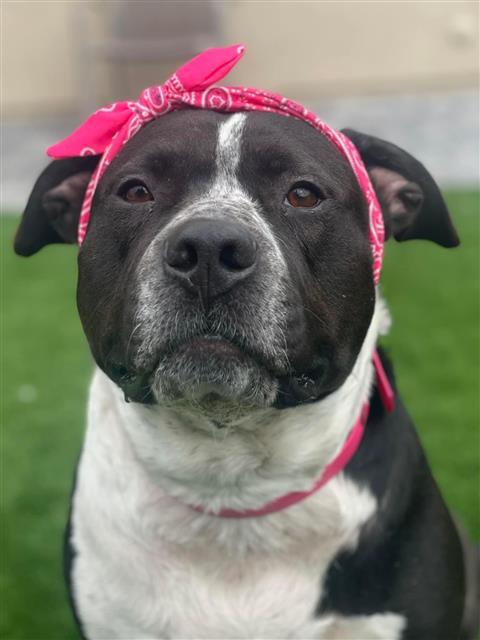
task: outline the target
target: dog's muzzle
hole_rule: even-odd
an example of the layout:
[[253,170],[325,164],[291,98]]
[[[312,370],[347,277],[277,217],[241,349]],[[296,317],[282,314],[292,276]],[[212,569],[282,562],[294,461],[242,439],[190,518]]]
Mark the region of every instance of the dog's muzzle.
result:
[[[153,385],[155,394],[164,400],[183,399],[202,406],[203,410],[219,412],[219,404],[229,403],[265,406],[271,404],[276,394],[277,383],[262,363],[243,344],[240,348],[238,336],[228,330],[233,322],[232,304],[238,310],[246,290],[254,281],[261,264],[257,243],[251,230],[243,223],[237,220],[211,218],[199,216],[179,222],[168,233],[163,242],[162,256],[164,273],[168,282],[183,293],[190,302],[198,301],[198,317],[210,327],[196,336],[179,342],[171,352],[161,357],[156,370]],[[218,330],[213,329],[214,324],[217,319]],[[218,322],[223,315],[223,322]]]
[[136,306],[137,312],[132,324],[137,328],[129,343],[130,354],[134,354],[134,377],[138,378],[138,372],[145,372],[155,400],[161,403],[183,403],[219,408],[220,403],[246,408],[271,406],[277,395],[279,376],[287,374],[288,367],[285,346],[286,313],[284,284],[285,272],[283,258],[251,201],[229,203],[211,198],[203,200],[182,211],[175,220],[162,231],[147,249],[138,267]]

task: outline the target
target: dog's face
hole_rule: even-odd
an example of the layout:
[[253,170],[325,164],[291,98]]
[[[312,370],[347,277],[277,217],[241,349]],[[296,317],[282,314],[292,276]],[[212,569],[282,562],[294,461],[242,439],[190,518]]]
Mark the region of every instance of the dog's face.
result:
[[[302,121],[271,114],[256,113],[227,115],[206,111],[177,111],[152,122],[132,138],[108,169],[96,191],[88,233],[79,253],[78,308],[96,363],[135,401],[187,405],[223,425],[230,417],[257,407],[284,407],[322,398],[339,387],[351,371],[369,326],[375,299],[367,207],[348,163],[326,138]],[[363,155],[381,202],[388,232],[402,240],[421,236],[451,247],[458,242],[437,187],[423,167],[400,149],[368,136],[347,131]],[[83,192],[96,159],[79,159],[77,165],[53,163],[36,185],[17,236],[17,252],[29,255],[48,242],[73,239]]]
[[129,151],[113,163],[98,191],[89,233],[79,255],[78,303],[83,324],[98,364],[136,396],[151,389],[158,402],[186,401],[203,405],[221,402],[258,406],[291,403],[324,395],[337,387],[350,371],[368,327],[374,300],[367,214],[356,181],[345,160],[323,136],[311,134],[311,127],[302,122],[273,115],[221,115],[209,111],[177,112],[151,123],[132,140]]

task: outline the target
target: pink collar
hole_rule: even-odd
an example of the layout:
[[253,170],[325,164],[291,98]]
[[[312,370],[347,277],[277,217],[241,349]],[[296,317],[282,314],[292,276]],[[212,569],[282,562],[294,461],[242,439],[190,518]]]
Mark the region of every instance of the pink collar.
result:
[[[362,440],[369,413],[370,403],[366,402],[362,408],[360,414],[352,428],[342,448],[335,458],[326,466],[321,476],[309,490],[292,492],[274,499],[258,509],[237,510],[225,508],[217,512],[208,511],[200,507],[191,507],[196,511],[217,517],[234,519],[251,518],[265,516],[285,509],[304,500],[321,489],[329,480],[345,468],[358,449]],[[377,351],[374,351],[373,362],[375,370],[379,395],[388,413],[392,412],[394,407],[394,393],[384,369]]]
[[145,89],[136,101],[117,102],[99,109],[68,137],[49,148],[46,153],[53,158],[62,158],[92,155],[101,156],[86,191],[80,217],[77,242],[82,243],[87,230],[94,193],[100,180],[113,159],[139,130],[149,122],[171,111],[188,108],[206,109],[224,112],[257,111],[270,112],[303,120],[325,136],[348,161],[362,191],[368,207],[370,221],[369,236],[373,257],[373,281],[378,284],[383,254],[384,228],[381,210],[369,177],[359,153],[353,143],[345,136],[332,128],[302,105],[272,92],[246,87],[228,87],[212,86],[226,75],[243,56],[245,48],[241,45],[234,45],[229,47],[209,49],[201,53],[179,69],[163,84]]

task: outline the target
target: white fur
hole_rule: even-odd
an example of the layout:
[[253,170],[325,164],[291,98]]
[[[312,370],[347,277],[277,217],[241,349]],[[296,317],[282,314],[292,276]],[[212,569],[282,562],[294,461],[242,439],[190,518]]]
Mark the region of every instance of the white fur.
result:
[[243,424],[217,439],[188,420],[160,407],[151,411],[134,404],[126,404],[116,386],[98,370],[94,377],[90,396],[86,440],[79,467],[73,513],[73,544],[77,555],[73,568],[74,597],[89,639],[230,638],[274,638],[371,639],[396,640],[405,624],[401,616],[390,614],[347,618],[335,615],[314,618],[314,609],[321,599],[322,580],[329,565],[340,549],[355,549],[362,526],[376,513],[377,502],[371,493],[339,473],[321,491],[289,509],[258,519],[228,520],[194,512],[187,504],[200,503],[212,508],[224,506],[257,506],[287,491],[307,488],[339,449],[369,391],[372,375],[370,358],[386,311],[379,303],[354,370],[340,390],[320,403],[281,412],[267,411],[250,424]]
[[224,122],[220,125],[218,135],[216,153],[216,159],[217,173],[215,181],[210,192],[210,196],[219,193],[232,192],[232,187],[237,190],[238,182],[236,176],[236,171],[240,163],[242,134],[246,123],[247,115],[242,113],[238,113],[231,116]]
[[259,410],[240,420],[231,428],[218,431],[213,428],[209,420],[156,405],[152,407],[134,404],[123,407],[123,395],[115,388],[117,401],[122,407],[124,427],[130,438],[137,457],[156,480],[159,473],[173,495],[189,503],[217,510],[223,507],[241,508],[255,508],[286,492],[308,489],[319,476],[326,465],[339,451],[369,393],[373,376],[372,353],[387,309],[379,301],[359,356],[350,375],[340,388],[321,402],[283,410],[269,409]]

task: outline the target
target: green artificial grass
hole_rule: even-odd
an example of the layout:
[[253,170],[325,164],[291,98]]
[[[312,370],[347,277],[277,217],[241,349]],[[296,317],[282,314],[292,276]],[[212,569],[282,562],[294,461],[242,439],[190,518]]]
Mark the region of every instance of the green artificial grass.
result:
[[[11,217],[2,220],[2,320],[3,324],[2,435],[3,460],[2,503],[6,517],[3,531],[1,637],[7,640],[64,640],[77,638],[63,587],[61,559],[62,534],[67,514],[72,473],[81,445],[88,381],[93,366],[75,309],[76,248],[54,245],[27,260],[15,256],[10,246],[18,218]],[[478,193],[452,192],[447,198],[463,243],[458,250],[446,250],[426,242],[389,243],[382,282],[394,320],[390,336],[383,340],[395,362],[398,383],[407,406],[416,423],[432,467],[447,503],[465,524],[471,536],[480,537],[479,501],[479,472],[478,329],[479,325],[478,270]]]

